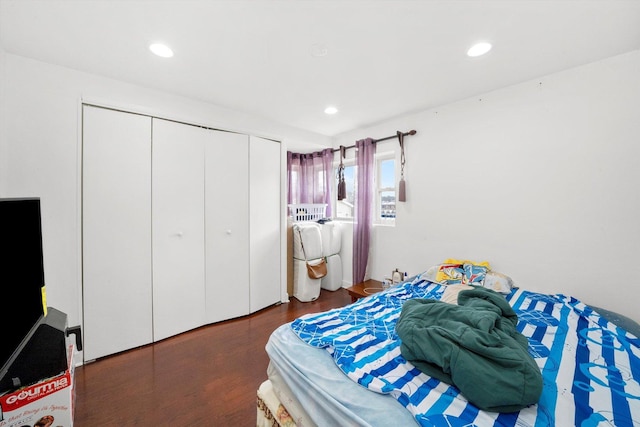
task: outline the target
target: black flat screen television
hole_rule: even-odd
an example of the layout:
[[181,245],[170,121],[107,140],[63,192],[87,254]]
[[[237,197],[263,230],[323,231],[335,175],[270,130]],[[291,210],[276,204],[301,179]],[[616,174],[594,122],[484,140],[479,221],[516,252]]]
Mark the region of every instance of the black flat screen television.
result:
[[44,291],[44,275],[40,199],[36,198],[0,199],[0,328],[1,332],[0,365],[2,372],[14,353],[29,336],[46,315]]

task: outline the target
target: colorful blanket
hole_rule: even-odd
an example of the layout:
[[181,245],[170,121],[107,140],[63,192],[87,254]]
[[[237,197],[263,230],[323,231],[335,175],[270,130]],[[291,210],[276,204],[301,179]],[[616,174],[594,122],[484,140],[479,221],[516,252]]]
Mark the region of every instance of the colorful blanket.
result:
[[292,323],[292,329],[302,340],[315,347],[325,348],[333,357],[338,367],[351,379],[374,392],[390,394],[411,412],[421,426],[608,426],[640,426],[640,339],[612,324],[575,298],[559,294],[550,296],[515,288],[506,298],[518,316],[518,330],[529,340],[529,351],[542,371],[544,386],[539,403],[513,413],[502,413],[482,411],[469,402],[457,388],[426,375],[404,359],[400,352],[400,341],[394,329],[404,302],[414,298],[441,298],[445,286],[417,279],[358,301],[346,307],[301,317]]

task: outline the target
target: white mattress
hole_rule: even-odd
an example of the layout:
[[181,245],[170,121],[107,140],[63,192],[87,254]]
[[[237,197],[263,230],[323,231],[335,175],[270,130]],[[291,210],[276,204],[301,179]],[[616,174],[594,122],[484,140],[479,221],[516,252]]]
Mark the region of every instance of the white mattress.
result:
[[342,223],[331,221],[320,225],[322,240],[323,256],[327,257],[333,255],[341,253],[342,229]]
[[259,387],[257,394],[257,402],[256,427],[292,426],[294,422],[289,413],[279,400],[275,392],[272,384],[270,380],[265,380]]
[[[293,259],[304,260],[306,255],[306,259],[311,260],[323,257],[322,238],[319,224],[314,222],[294,223],[292,232],[293,236]],[[304,253],[302,248],[301,239],[304,246]]]
[[273,392],[281,404],[284,406],[288,413],[294,421],[297,427],[316,427],[317,425],[311,418],[298,400],[294,397],[293,393],[282,377],[272,363],[269,363],[267,370],[268,379],[271,383]]
[[277,372],[276,384],[286,383],[296,407],[305,409],[297,412],[292,404],[291,410],[297,413],[298,419],[309,419],[319,426],[417,426],[416,420],[393,396],[376,393],[366,389],[350,379],[338,368],[330,354],[324,349],[312,347],[305,343],[292,331],[289,322],[279,327],[272,333],[266,346],[266,350],[270,358],[271,368]]
[[301,302],[309,302],[318,298],[321,290],[321,279],[313,279],[309,278],[306,267],[306,262],[303,260],[293,259],[293,296]]
[[335,255],[327,256],[326,260],[327,264],[327,275],[321,279],[321,288],[331,291],[334,291],[342,287],[342,261],[340,255],[336,254]]

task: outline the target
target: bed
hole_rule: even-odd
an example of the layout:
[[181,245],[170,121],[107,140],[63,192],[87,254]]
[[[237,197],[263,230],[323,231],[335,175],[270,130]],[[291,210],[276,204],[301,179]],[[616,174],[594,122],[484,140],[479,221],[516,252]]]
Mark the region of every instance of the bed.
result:
[[[458,387],[428,375],[403,357],[404,348],[396,330],[398,320],[403,321],[403,307],[407,301],[438,300],[437,306],[442,306],[459,284],[434,279],[433,268],[392,288],[359,300],[347,306],[320,313],[309,314],[276,328],[265,347],[270,359],[266,380],[258,392],[258,426],[553,426],[640,426],[640,327],[630,319],[602,309],[589,306],[573,297],[561,294],[547,295],[512,286],[491,284],[489,292],[500,295],[517,316],[516,331],[526,338],[526,350],[539,369],[541,389],[538,401],[514,411],[498,412],[481,409],[465,397]],[[460,290],[484,287],[482,281],[465,284]]]

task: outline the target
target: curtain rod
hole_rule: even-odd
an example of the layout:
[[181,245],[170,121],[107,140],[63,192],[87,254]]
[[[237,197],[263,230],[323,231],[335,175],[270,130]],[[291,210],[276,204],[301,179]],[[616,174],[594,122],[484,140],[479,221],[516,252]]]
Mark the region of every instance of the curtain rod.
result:
[[[399,137],[396,135],[392,135],[394,136],[390,136],[378,139],[374,139],[373,142],[376,143],[387,140],[388,140]],[[414,135],[416,134],[416,130],[411,130],[403,134],[403,136]],[[354,145],[344,147],[345,149],[354,148],[356,147],[355,143]],[[332,149],[332,152],[339,152],[340,148],[336,149]]]

